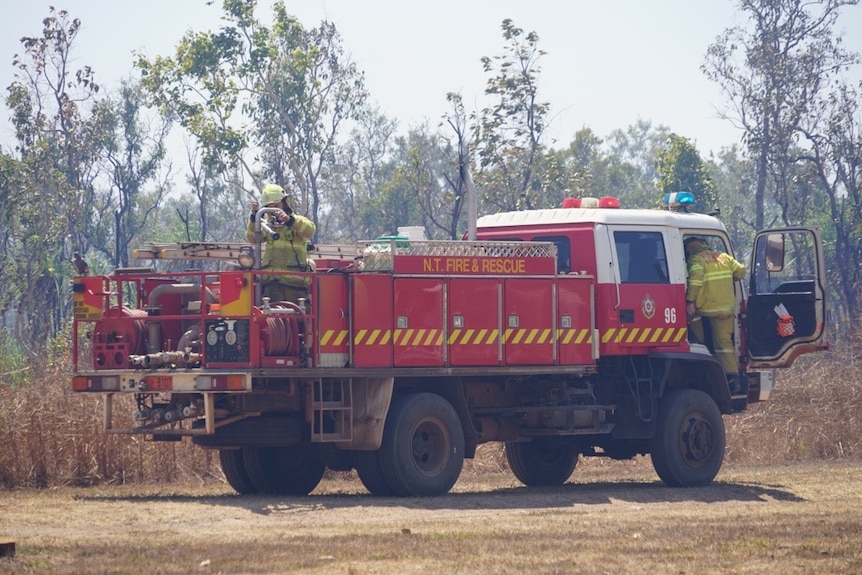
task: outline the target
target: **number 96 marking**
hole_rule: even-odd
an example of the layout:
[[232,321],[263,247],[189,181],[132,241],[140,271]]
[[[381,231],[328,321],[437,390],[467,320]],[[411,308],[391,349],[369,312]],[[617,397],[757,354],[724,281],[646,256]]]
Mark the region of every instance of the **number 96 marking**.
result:
[[676,308],[670,307],[664,309],[664,319],[666,324],[677,324],[677,313]]

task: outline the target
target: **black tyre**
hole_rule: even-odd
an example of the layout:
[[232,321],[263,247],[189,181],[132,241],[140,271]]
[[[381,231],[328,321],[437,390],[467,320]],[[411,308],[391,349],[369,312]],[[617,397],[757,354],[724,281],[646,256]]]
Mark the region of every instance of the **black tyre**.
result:
[[325,465],[319,460],[309,456],[296,447],[247,447],[242,449],[243,453],[243,460],[250,479],[259,492],[269,494],[302,496],[309,493],[318,485],[325,471]]
[[375,496],[389,496],[394,495],[394,491],[386,479],[383,472],[378,451],[356,451],[354,454],[354,462],[355,468],[360,479],[363,484],[370,493]]
[[386,481],[396,496],[432,496],[446,494],[458,479],[464,460],[464,434],[455,410],[446,400],[437,395],[429,393],[419,393],[394,398],[385,424],[382,444],[379,454],[381,467]]
[[506,442],[505,447],[506,457],[510,468],[517,479],[527,486],[555,486],[562,485],[570,477],[578,462],[579,451],[575,443],[554,439],[539,438],[526,442]]
[[258,489],[251,480],[245,467],[242,449],[219,449],[219,459],[222,470],[229,485],[237,492],[244,495],[257,493]]
[[668,485],[678,487],[692,487],[708,485],[714,478],[722,465],[725,447],[725,430],[721,414],[714,400],[704,392],[696,390],[677,390],[667,395],[660,404],[656,433],[650,444],[653,465],[659,477]]

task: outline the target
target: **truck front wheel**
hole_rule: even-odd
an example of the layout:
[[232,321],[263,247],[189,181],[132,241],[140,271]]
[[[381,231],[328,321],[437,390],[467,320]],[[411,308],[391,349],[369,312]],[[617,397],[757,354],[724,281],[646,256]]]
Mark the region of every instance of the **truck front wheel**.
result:
[[543,438],[539,438],[526,442],[506,442],[505,447],[506,457],[510,468],[517,479],[527,486],[555,486],[562,485],[571,475],[576,466],[579,455],[579,451],[575,443]]
[[361,482],[372,495],[381,497],[394,495],[393,489],[389,484],[383,472],[378,451],[356,451],[354,454],[354,465]]
[[417,393],[394,398],[385,424],[382,444],[379,453],[381,467],[387,483],[397,496],[432,496],[446,494],[458,479],[462,468],[465,448],[464,433],[454,408],[443,397],[430,393]]
[[653,465],[660,478],[668,485],[678,487],[691,487],[707,485],[713,480],[722,465],[725,447],[725,430],[720,411],[711,397],[702,391],[686,389],[672,392],[665,397],[660,404],[656,433],[650,444]]

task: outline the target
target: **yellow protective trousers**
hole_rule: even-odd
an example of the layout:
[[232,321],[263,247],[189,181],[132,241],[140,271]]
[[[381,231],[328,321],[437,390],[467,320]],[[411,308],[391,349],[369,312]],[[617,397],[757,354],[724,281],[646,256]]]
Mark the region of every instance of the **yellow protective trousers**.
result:
[[734,315],[723,315],[721,316],[695,316],[689,323],[690,340],[694,343],[705,344],[705,336],[703,322],[708,321],[710,325],[714,354],[726,373],[732,375],[737,375],[739,370],[738,359],[733,342],[734,326]]

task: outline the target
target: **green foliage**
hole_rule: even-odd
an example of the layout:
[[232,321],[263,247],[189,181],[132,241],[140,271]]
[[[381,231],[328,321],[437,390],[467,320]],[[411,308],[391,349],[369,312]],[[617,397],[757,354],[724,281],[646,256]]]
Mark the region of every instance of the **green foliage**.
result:
[[99,89],[93,78],[93,70],[87,65],[72,73],[72,48],[80,28],[80,21],[52,8],[43,22],[42,37],[22,37],[23,54],[14,58],[15,78],[8,91],[6,102],[11,111],[17,146],[17,157],[4,160],[3,176],[15,185],[2,192],[10,210],[4,217],[8,226],[3,246],[4,276],[16,275],[11,288],[4,288],[4,306],[14,304],[17,310],[14,332],[25,350],[35,355],[58,330],[69,309],[68,300],[60,295],[70,270],[67,262],[74,250],[87,252],[98,207],[95,198],[96,167],[101,139],[101,125],[89,108]]
[[25,353],[21,346],[15,339],[9,331],[4,329],[0,331],[0,384],[10,384],[14,386],[22,385],[33,378],[33,364],[29,355]]
[[388,223],[384,222],[383,212],[387,211],[386,201],[381,198],[383,186],[394,177],[398,161],[394,158],[400,147],[396,138],[397,122],[387,117],[377,108],[370,108],[360,116],[347,141],[343,145],[332,147],[331,160],[321,179],[321,191],[326,197],[326,228],[317,235],[322,243],[351,242],[389,233]]
[[167,188],[159,179],[166,154],[166,141],[170,125],[170,118],[162,115],[151,124],[144,117],[144,97],[140,84],[124,82],[116,99],[104,99],[96,105],[94,114],[99,116],[103,125],[104,137],[101,157],[107,168],[107,183],[110,187],[100,211],[101,217],[114,217],[97,228],[101,232],[94,238],[94,247],[102,252],[108,260],[122,267],[128,266],[131,247],[147,227],[159,208]]
[[656,169],[657,157],[668,136],[667,127],[655,127],[649,122],[641,120],[635,124],[624,129],[615,130],[605,139],[600,138],[588,128],[578,131],[566,149],[547,151],[538,169],[542,175],[544,201],[542,207],[558,207],[566,197],[590,197],[613,196],[618,197],[624,207],[645,208],[658,206],[660,199],[656,191],[657,174]]
[[716,187],[707,167],[694,145],[687,139],[676,134],[669,134],[666,147],[659,153],[656,159],[658,177],[658,193],[662,194],[683,191],[688,191],[695,195],[696,201],[693,211],[704,213],[718,206]]
[[740,154],[740,150],[736,146],[723,150],[708,163],[710,172],[714,178],[717,196],[716,203],[720,210],[720,217],[727,228],[738,257],[746,261],[751,255],[741,250],[749,250],[753,243],[754,233],[756,232],[754,198],[752,191],[756,177],[754,164]]
[[178,44],[174,58],[159,56],[150,61],[140,55],[135,63],[141,74],[141,85],[150,97],[150,103],[158,107],[164,115],[171,115],[200,142],[205,164],[210,168],[225,169],[239,161],[237,157],[247,146],[247,138],[244,132],[230,123],[240,95],[240,88],[233,77],[241,44],[237,30],[225,29],[217,33],[188,31]]
[[547,187],[555,200],[553,205],[560,205],[565,197],[598,197],[612,192],[606,188],[602,191],[602,180],[606,177],[608,162],[602,147],[603,141],[590,128],[583,128],[575,134],[568,148],[559,152],[553,151],[548,152],[549,168],[547,178]]
[[815,203],[819,197],[824,205],[816,203],[812,220],[823,228],[826,245],[830,247],[827,258],[830,292],[834,302],[831,324],[837,337],[850,340],[859,333],[862,316],[862,169],[862,107],[857,89],[846,85],[840,87],[821,103],[824,113],[804,132],[812,152],[802,156],[823,191],[822,195],[815,195]]
[[540,201],[541,181],[535,178],[534,170],[542,155],[541,137],[545,130],[549,104],[539,100],[538,80],[541,70],[539,60],[545,53],[538,48],[539,36],[534,32],[526,33],[507,19],[502,22],[503,37],[506,44],[502,55],[481,58],[483,70],[493,75],[487,80],[485,93],[495,98],[495,103],[481,111],[479,137],[476,143],[481,170],[476,179],[477,185],[482,188],[485,207],[492,211],[502,210],[531,209]]
[[[138,58],[136,65],[141,72],[143,85],[162,112],[175,114],[179,122],[195,139],[202,154],[202,168],[220,176],[241,168],[253,182],[252,190],[261,188],[264,181],[277,182],[298,193],[292,204],[301,211],[310,211],[310,217],[318,223],[325,198],[321,197],[323,168],[331,158],[342,123],[358,118],[366,98],[362,75],[344,53],[340,36],[332,24],[324,22],[317,28],[306,30],[295,17],[288,14],[283,2],[274,3],[272,28],[265,26],[255,16],[256,1],[250,0],[226,0],[223,4],[225,25],[216,32],[188,32],[179,43],[172,57]],[[254,146],[257,164],[249,164],[248,149]]]
[[662,125],[654,126],[647,120],[640,119],[635,123],[623,129],[614,130],[607,138],[608,160],[605,189],[614,191],[610,195],[617,196],[623,206],[645,208],[659,206],[660,199],[656,192],[658,177],[656,169],[656,158],[665,145],[669,134],[668,128]]
[[[791,153],[803,124],[819,113],[818,98],[832,85],[830,81],[844,68],[858,62],[858,55],[849,53],[833,32],[842,6],[858,4],[858,0],[823,0],[816,2],[801,0],[746,0],[739,3],[742,15],[748,18],[746,24],[729,28],[709,47],[706,60],[702,68],[707,77],[717,83],[729,98],[731,110],[725,114],[744,128],[744,139],[752,158],[756,158],[755,219],[758,230],[765,225],[766,193],[770,189],[776,203],[782,207],[782,215],[787,218],[799,209],[790,206],[796,199],[788,166],[795,161]],[[794,222],[785,218],[784,223],[789,225]]]
[[[60,332],[72,309],[68,284],[73,271],[69,262],[76,251],[90,262],[92,272],[103,271],[107,263],[127,265],[128,245],[146,225],[148,216],[159,207],[161,188],[149,189],[164,162],[168,119],[160,118],[160,129],[149,131],[141,117],[145,114],[140,90],[132,82],[123,86],[117,97],[102,95],[89,65],[74,71],[74,45],[82,24],[66,12],[51,8],[40,37],[22,37],[23,52],[12,61],[16,70],[13,83],[8,87],[6,102],[11,112],[17,145],[13,155],[3,155],[0,165],[3,234],[0,276],[0,307],[22,351],[34,357],[43,353],[48,343]],[[121,254],[115,253],[118,237]]]

